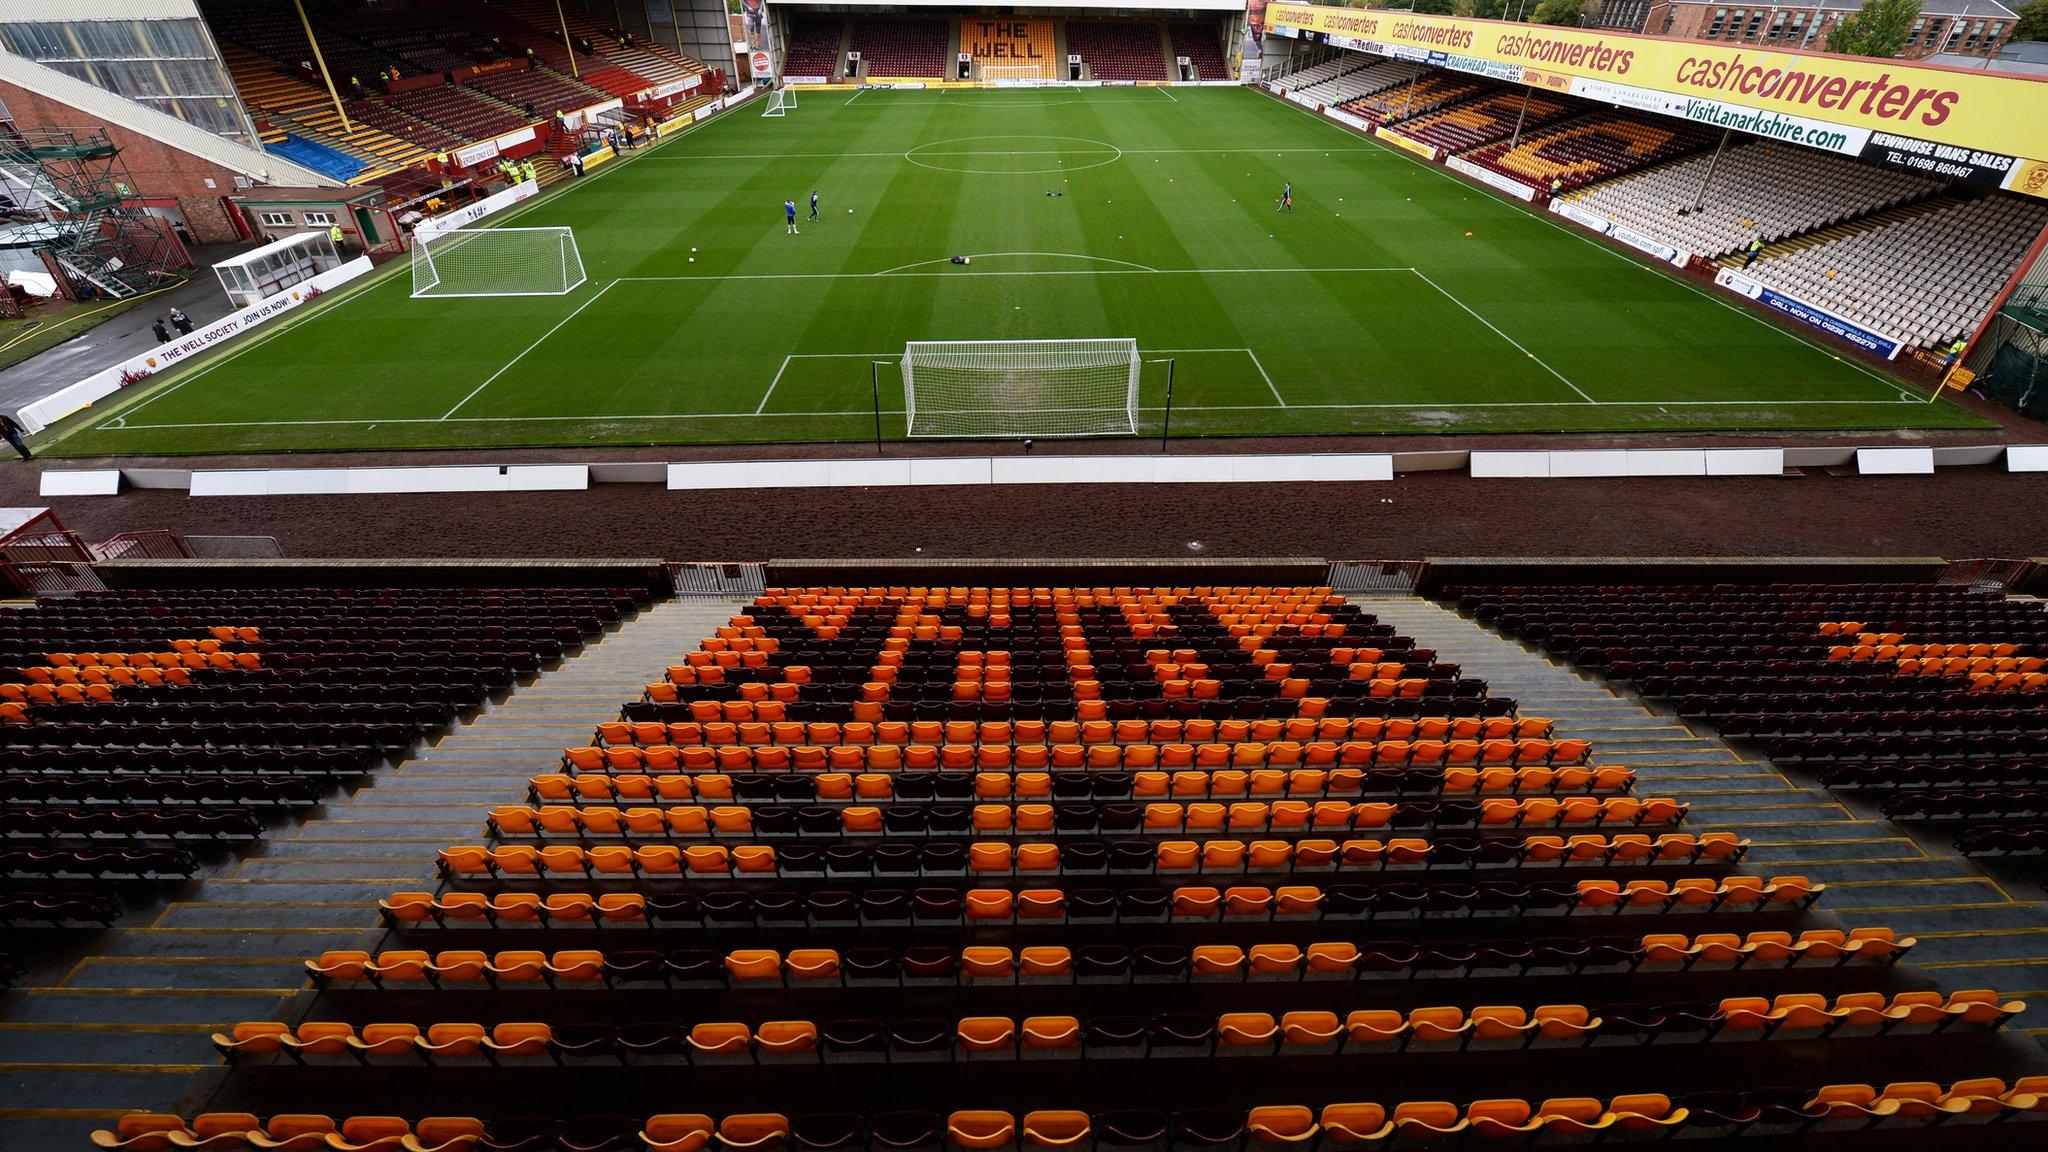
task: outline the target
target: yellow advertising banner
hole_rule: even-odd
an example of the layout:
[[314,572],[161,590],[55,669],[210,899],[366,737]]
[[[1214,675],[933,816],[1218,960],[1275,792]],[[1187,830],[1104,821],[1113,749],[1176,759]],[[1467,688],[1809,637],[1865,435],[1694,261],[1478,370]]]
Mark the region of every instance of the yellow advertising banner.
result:
[[1933,175],[2048,196],[2038,172],[2048,163],[2048,80],[1819,53],[1803,53],[1541,25],[1281,2],[1265,7],[1266,24],[1318,34],[1344,46],[1571,93],[1585,97],[1836,152]]

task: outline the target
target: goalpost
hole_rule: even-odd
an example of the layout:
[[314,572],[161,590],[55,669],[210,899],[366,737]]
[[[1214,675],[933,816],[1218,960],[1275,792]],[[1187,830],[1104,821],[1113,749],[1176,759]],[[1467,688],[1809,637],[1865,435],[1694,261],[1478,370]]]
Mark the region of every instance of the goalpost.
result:
[[413,298],[565,295],[584,283],[586,274],[571,227],[534,227],[530,228],[444,229],[420,228],[414,232],[411,265]]
[[762,117],[780,117],[785,115],[786,111],[795,109],[797,105],[797,93],[793,88],[783,87],[771,90],[767,106],[762,113]]
[[1052,86],[1058,83],[1057,78],[1047,75],[1045,66],[1037,64],[1005,64],[983,63],[978,68],[983,82],[1012,87],[1034,86]]
[[1021,438],[1137,435],[1141,362],[1135,338],[1108,339],[909,342],[901,362],[909,437]]

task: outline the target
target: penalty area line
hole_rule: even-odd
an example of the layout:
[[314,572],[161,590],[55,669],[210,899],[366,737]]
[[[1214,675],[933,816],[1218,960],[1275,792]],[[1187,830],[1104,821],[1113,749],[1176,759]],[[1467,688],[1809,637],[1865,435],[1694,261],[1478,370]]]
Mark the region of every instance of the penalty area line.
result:
[[609,282],[488,377],[473,389],[439,418],[445,421],[536,348],[546,341],[583,311],[603,296],[621,281],[614,280]]
[[1564,384],[1587,403],[1597,405],[1601,403],[1590,396],[1569,379],[1452,293],[1442,287],[1433,279],[1418,268],[1412,268],[1414,274],[1436,291],[1473,317]]

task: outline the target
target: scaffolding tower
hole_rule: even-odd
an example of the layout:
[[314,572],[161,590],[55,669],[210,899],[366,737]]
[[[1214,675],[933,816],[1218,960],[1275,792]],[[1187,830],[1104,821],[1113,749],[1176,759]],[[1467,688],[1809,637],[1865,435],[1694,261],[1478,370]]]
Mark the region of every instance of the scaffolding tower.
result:
[[103,128],[20,129],[9,126],[0,132],[0,167],[13,183],[26,189],[43,212],[53,227],[39,250],[49,252],[76,290],[90,284],[94,294],[119,299],[157,288],[179,279],[187,263],[181,246],[169,236],[166,225],[139,207],[129,206],[138,198],[118,148]]

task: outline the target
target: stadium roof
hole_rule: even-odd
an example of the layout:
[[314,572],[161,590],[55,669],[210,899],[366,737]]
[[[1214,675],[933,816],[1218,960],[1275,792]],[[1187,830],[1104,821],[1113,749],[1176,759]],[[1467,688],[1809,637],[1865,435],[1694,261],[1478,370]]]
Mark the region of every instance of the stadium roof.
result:
[[[2009,19],[2017,16],[2011,7],[1992,0],[1923,0],[1921,7],[1924,14],[1930,16],[1996,19]],[[1861,8],[1861,0],[1821,0],[1817,6],[1830,11],[1855,11]],[[1780,7],[1806,9],[1817,5],[1802,3],[1797,5],[1776,5]]]
[[2002,52],[1994,58],[1944,52],[1929,55],[1921,62],[1948,67],[1973,69],[1990,72],[2043,77],[2048,77],[2048,44],[2031,45],[2043,51],[2018,54]]

